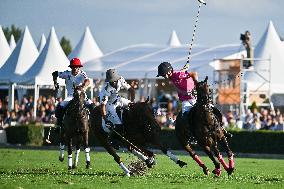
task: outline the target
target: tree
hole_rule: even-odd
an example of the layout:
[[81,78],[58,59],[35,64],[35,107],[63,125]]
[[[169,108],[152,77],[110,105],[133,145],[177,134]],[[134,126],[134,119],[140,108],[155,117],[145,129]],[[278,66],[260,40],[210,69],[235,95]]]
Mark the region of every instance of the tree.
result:
[[8,27],[3,27],[3,31],[5,36],[8,42],[9,40],[10,42],[10,38],[12,34],[13,34],[16,44],[17,42],[20,38],[22,34],[23,30],[22,32],[22,29],[19,28],[14,25],[13,24],[10,28]]
[[60,41],[60,44],[63,50],[67,57],[71,52],[72,50],[72,48],[70,40],[67,39],[63,36]]
[[250,107],[251,111],[253,111],[253,109],[257,109],[258,111],[258,107],[255,101],[253,101],[251,106]]

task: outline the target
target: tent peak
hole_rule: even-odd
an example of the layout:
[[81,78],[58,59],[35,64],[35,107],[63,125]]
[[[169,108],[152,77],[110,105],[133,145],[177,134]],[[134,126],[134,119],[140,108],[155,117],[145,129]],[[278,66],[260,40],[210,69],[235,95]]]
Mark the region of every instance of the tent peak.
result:
[[172,47],[177,47],[181,46],[181,44],[178,37],[177,36],[176,32],[177,31],[173,30],[169,39],[168,43],[167,44]]

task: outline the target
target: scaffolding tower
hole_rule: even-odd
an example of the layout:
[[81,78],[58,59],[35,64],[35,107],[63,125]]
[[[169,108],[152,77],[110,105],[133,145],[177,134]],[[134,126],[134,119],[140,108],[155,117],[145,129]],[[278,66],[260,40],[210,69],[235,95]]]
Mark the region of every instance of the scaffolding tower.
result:
[[[270,89],[271,82],[271,58],[267,59],[247,58],[238,58],[236,59],[220,59],[215,62],[220,65],[215,66],[215,70],[213,74],[214,81],[213,92],[213,99],[214,103],[218,104],[223,111],[223,112],[229,110],[240,113],[238,114],[242,116],[251,104],[253,100],[257,100],[258,105],[263,106],[271,106],[271,87]],[[254,90],[250,90],[248,81],[245,78],[249,72],[252,73],[259,78],[258,82],[255,82],[256,87]],[[259,69],[254,66],[249,67],[245,67],[247,61],[251,61],[255,64],[266,64],[264,69],[261,68]],[[262,99],[265,97],[267,99]]]

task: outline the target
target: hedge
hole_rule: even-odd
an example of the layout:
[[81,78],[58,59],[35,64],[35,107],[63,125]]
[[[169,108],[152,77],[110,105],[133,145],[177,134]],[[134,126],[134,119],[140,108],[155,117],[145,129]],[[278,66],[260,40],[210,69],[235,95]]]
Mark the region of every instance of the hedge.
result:
[[[242,130],[238,131],[229,131],[233,134],[233,138],[229,139],[229,143],[231,148],[233,152],[254,153],[282,154],[284,154],[284,132],[272,131],[249,131]],[[14,144],[35,145],[58,145],[59,143],[58,136],[52,128],[50,138],[53,144],[47,144],[45,141],[48,135],[49,127],[38,126],[32,125],[26,125],[24,126],[14,126],[6,128],[7,135],[7,139],[8,143]],[[177,150],[182,149],[175,135],[175,130],[162,130],[161,137],[161,142],[167,145],[170,149]],[[99,141],[95,138],[92,129],[89,136],[89,146],[98,146],[100,145]],[[197,150],[201,150],[199,146],[192,147]]]
[[11,126],[7,128],[6,127],[7,141],[8,143],[15,144],[32,145],[36,145],[38,146],[43,144],[43,126],[37,125],[25,125],[23,126]]

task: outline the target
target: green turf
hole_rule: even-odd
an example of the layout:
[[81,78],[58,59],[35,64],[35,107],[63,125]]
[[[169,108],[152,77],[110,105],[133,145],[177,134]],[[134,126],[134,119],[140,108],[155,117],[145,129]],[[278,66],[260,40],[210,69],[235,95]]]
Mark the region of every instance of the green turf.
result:
[[[152,169],[147,171],[147,175],[128,178],[122,175],[122,171],[119,167],[107,153],[103,152],[92,152],[91,157],[92,169],[87,171],[84,167],[84,152],[80,154],[79,168],[71,171],[67,171],[67,164],[66,160],[62,163],[58,161],[58,152],[50,150],[28,150],[6,149],[0,149],[0,188],[16,189],[37,188],[43,189],[48,188],[56,189],[59,188],[74,188],[91,189],[96,188],[100,189],[109,188],[117,188],[121,189],[134,188],[143,188],[154,189],[178,188],[239,188],[243,189],[250,188],[284,188],[284,160],[262,159],[236,158],[236,171],[230,178],[223,170],[221,178],[215,178],[212,174],[208,176],[204,176],[201,170],[193,160],[188,156],[178,156],[183,160],[187,162],[189,166],[185,168],[180,168],[166,157],[162,155],[157,155],[157,165]],[[126,153],[120,153],[127,163],[134,159],[132,156]],[[212,171],[213,166],[207,157],[201,157]]]

